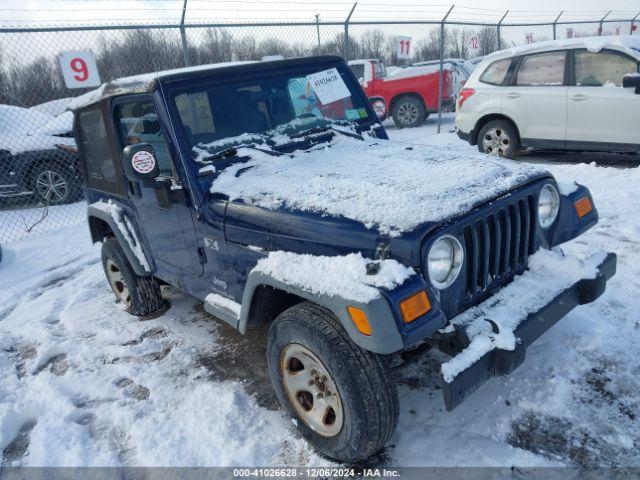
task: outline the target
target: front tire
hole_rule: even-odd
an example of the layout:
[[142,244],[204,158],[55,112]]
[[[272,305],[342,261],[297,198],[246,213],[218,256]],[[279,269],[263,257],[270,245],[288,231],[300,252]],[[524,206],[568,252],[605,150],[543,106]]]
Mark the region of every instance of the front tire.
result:
[[520,141],[516,129],[512,123],[506,120],[495,120],[486,123],[480,130],[477,143],[479,151],[492,156],[496,156],[513,159],[519,155],[520,151]]
[[421,100],[414,97],[406,96],[397,100],[393,108],[393,117],[395,124],[398,128],[411,128],[416,127],[422,124],[426,117],[426,110]]
[[160,286],[153,276],[140,276],[135,273],[118,242],[114,237],[107,237],[102,245],[101,257],[105,275],[115,295],[118,302],[122,304],[125,310],[132,315],[144,317],[164,311],[166,306],[161,294]]
[[270,376],[279,401],[303,437],[322,454],[342,462],[356,462],[364,459],[380,450],[391,436],[397,424],[399,411],[397,391],[380,357],[357,346],[350,338],[333,313],[325,308],[309,302],[304,302],[288,309],[276,318],[269,329],[267,353]]

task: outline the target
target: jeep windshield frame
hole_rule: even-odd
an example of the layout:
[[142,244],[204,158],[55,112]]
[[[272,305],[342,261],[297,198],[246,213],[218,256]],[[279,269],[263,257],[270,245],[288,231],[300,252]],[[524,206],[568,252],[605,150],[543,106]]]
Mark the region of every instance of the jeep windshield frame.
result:
[[[221,75],[213,70],[209,76],[192,79],[182,79],[165,85],[167,104],[179,139],[181,152],[192,161],[192,166],[200,167],[221,152],[235,146],[248,145],[260,145],[275,150],[297,142],[293,139],[308,130],[350,130],[356,134],[379,122],[358,82],[349,68],[342,62],[333,62],[313,64],[299,64],[277,65],[272,69],[262,67],[253,71],[249,68],[237,75]],[[336,69],[350,95],[323,106],[306,77],[332,68]]]

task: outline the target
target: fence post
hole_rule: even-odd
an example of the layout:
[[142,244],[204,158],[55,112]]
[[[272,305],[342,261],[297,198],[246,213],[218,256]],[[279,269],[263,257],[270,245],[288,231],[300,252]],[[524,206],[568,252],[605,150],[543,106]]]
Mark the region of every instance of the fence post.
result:
[[439,134],[441,131],[441,123],[442,103],[443,89],[444,73],[443,69],[444,47],[445,23],[449,15],[453,9],[455,5],[452,5],[446,14],[441,21],[440,26],[440,50],[439,55],[440,59],[439,72],[438,99],[438,110],[437,133]]
[[599,23],[598,35],[601,36],[602,36],[603,30],[603,24],[604,20],[608,17],[611,12],[611,10],[610,10],[602,17]]
[[320,25],[319,14],[316,14],[315,17],[316,21],[317,37],[317,55],[321,55],[321,49],[320,30]]
[[184,66],[188,67],[191,65],[188,48],[185,29],[184,25],[187,6],[187,1],[189,0],[184,0],[183,6],[180,26],[180,30],[182,45]]
[[501,26],[504,20],[510,11],[508,9],[504,14],[500,20],[497,25],[497,50],[501,50],[502,48],[501,35]]
[[557,38],[556,29],[558,20],[559,20],[561,16],[564,12],[564,10],[559,13],[559,14],[555,19],[553,23],[553,40],[556,40]]
[[634,24],[636,19],[640,16],[640,12],[637,12],[639,13],[635,15],[631,21],[630,31],[630,35],[633,35],[634,29]]
[[357,2],[355,2],[352,7],[344,23],[344,35],[343,50],[344,48],[343,56],[345,60],[349,60],[348,56],[349,48],[349,22],[352,15],[357,5]]

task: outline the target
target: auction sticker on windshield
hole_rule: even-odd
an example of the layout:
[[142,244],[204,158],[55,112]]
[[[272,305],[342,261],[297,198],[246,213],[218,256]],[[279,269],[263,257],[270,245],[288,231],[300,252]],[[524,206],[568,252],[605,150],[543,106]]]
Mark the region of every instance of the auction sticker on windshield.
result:
[[137,172],[141,174],[146,174],[151,172],[155,167],[155,160],[154,156],[150,153],[146,151],[139,151],[134,154],[131,161],[133,169]]
[[323,71],[308,75],[306,77],[318,98],[323,105],[326,105],[339,100],[350,97],[351,93],[336,68],[332,68]]

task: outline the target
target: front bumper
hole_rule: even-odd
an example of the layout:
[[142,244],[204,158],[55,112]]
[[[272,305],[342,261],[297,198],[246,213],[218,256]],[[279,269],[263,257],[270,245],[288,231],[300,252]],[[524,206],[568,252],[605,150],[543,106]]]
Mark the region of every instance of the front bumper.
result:
[[[617,259],[615,253],[608,253],[596,265],[597,272],[593,278],[582,278],[558,293],[548,303],[527,314],[519,322],[516,320],[517,327],[513,331],[516,340],[514,349],[500,348],[500,342],[495,342],[492,334],[486,335],[479,340],[490,343],[492,347],[476,359],[478,348],[482,343],[478,341],[475,349],[468,337],[464,327],[456,326],[450,333],[445,332],[436,340],[438,348],[454,356],[451,361],[442,365],[441,382],[446,409],[451,410],[458,405],[470,394],[490,378],[509,374],[524,362],[527,347],[573,309],[577,306],[592,302],[604,292],[608,280],[615,274]],[[496,335],[497,325],[486,317],[487,323]],[[455,363],[458,358],[465,356],[462,363],[466,368],[460,368],[461,362]],[[447,364],[456,368],[447,370]]]

